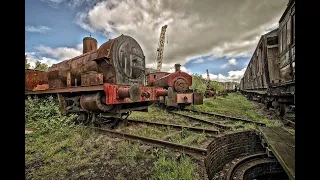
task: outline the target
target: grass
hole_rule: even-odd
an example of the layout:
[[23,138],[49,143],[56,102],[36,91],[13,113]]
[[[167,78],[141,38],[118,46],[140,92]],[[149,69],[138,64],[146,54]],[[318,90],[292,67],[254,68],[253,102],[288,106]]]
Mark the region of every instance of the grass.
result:
[[[158,155],[143,152],[141,144],[103,136],[93,131],[89,128],[85,126],[74,125],[72,121],[76,116],[72,115],[68,117],[61,116],[58,110],[57,102],[52,96],[44,100],[30,98],[26,100],[26,127],[35,128],[32,133],[26,134],[25,143],[26,148],[25,153],[25,171],[26,179],[125,179],[133,178],[138,179],[193,179],[199,175],[193,171],[198,165],[192,162],[190,158],[183,156],[177,161],[170,151],[159,150],[165,153]],[[159,132],[158,136],[166,135],[172,129],[155,127],[153,128],[146,128],[140,131],[141,135],[151,135],[155,132]]]
[[144,128],[142,129],[138,129],[134,134],[138,135],[152,138],[156,138],[160,139],[169,134],[175,131],[172,128],[168,127],[156,127],[148,126],[144,126]]
[[154,163],[155,167],[154,168],[154,173],[152,177],[152,179],[157,180],[176,180],[180,179],[187,180],[198,179],[197,175],[194,173],[195,167],[195,165],[189,157],[182,154],[178,161],[172,158],[173,157],[168,157],[163,153],[162,152],[159,156],[158,161]]
[[133,112],[130,116],[129,118],[131,119],[138,120],[150,121],[155,122],[168,123],[172,123],[184,125],[190,125],[190,121],[182,117],[178,116],[173,116],[173,115],[168,113],[164,110],[159,108],[154,105],[153,105],[148,108],[148,113],[144,112]]
[[[177,159],[173,152],[168,150],[163,149],[153,148],[152,153],[145,153],[142,148],[141,144],[103,136],[95,132],[84,126],[75,126],[72,121],[77,115],[61,116],[58,109],[57,102],[54,98],[49,97],[43,100],[27,98],[25,116],[26,127],[35,128],[35,131],[26,135],[25,142],[25,171],[26,179],[129,179],[134,177],[136,179],[200,179],[200,174],[195,170],[200,167],[187,156],[183,155]],[[218,97],[215,99],[205,99],[203,105],[194,106],[197,110],[217,113],[254,120],[267,123],[267,126],[283,126],[279,120],[270,120],[256,111],[253,103],[245,99],[242,95],[235,93],[231,93],[226,97]],[[144,112],[133,112],[130,119],[179,124],[190,126],[192,125],[191,121],[179,116],[174,116],[156,107],[151,106],[148,113]],[[170,134],[173,130],[165,127],[162,128],[150,126],[141,126],[133,131],[139,135],[157,138]],[[182,129],[182,135],[172,137],[171,141],[183,143],[187,142],[194,135],[192,132]],[[199,144],[207,139],[206,134],[202,133],[190,145]],[[241,122],[237,122],[232,125],[243,125],[245,129],[251,129],[256,128],[255,125]],[[200,127],[208,128],[210,126],[201,124]],[[290,129],[288,130],[294,134],[294,130]]]
[[280,126],[282,125],[281,121],[277,119],[273,119],[271,120],[262,114],[257,112],[255,106],[253,102],[247,100],[242,94],[238,93],[229,93],[229,95],[225,97],[219,96],[215,99],[211,98],[208,98],[204,99],[204,104],[187,107],[189,109],[194,109],[199,111],[216,113],[230,116],[243,118],[256,121],[266,123],[268,127],[269,126]]

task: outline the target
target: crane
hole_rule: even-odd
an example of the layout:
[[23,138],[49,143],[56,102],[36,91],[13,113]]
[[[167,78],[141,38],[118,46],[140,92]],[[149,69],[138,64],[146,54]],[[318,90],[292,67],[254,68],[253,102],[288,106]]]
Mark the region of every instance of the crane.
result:
[[160,71],[162,67],[163,54],[164,48],[165,36],[167,25],[163,25],[165,26],[162,26],[160,35],[159,44],[157,50],[157,70],[159,70]]
[[208,71],[208,69],[206,69],[207,75],[207,88],[209,85],[210,79]]

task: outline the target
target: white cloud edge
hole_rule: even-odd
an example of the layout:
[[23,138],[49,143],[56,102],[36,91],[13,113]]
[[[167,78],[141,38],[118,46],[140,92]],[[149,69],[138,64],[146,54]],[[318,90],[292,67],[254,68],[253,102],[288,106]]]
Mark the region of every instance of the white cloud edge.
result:
[[36,26],[27,25],[26,27],[25,25],[25,31],[35,33],[45,33],[51,30],[51,28],[47,26],[42,25]]

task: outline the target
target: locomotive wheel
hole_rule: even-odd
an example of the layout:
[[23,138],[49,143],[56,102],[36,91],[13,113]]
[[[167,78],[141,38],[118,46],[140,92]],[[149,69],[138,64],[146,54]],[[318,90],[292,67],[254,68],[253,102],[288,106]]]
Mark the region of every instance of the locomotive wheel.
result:
[[88,114],[86,113],[80,113],[75,121],[77,123],[82,124],[86,124],[88,120]]
[[271,108],[272,104],[272,102],[268,101],[266,103],[266,107],[267,109]]
[[280,116],[283,117],[285,116],[286,110],[286,105],[282,103],[280,103],[280,109],[279,107],[280,112]]

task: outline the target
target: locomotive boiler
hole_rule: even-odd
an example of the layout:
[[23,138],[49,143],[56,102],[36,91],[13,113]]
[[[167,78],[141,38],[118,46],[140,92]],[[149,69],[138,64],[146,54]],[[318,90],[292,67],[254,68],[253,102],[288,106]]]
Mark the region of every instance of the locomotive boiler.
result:
[[[45,81],[36,76],[26,73],[26,95],[58,94],[60,109],[63,114],[74,113],[79,113],[85,120],[89,114],[99,115],[103,114],[113,114],[128,115],[132,111],[139,111],[144,110],[155,101],[160,100],[160,94],[155,92],[163,90],[161,87],[148,86],[144,86],[145,78],[145,56],[139,44],[133,37],[122,35],[104,43],[97,49],[97,41],[91,37],[87,37],[83,39],[83,54],[65,61],[52,65],[46,73],[47,89],[37,88],[42,85]],[[39,78],[35,79],[33,77]]]

